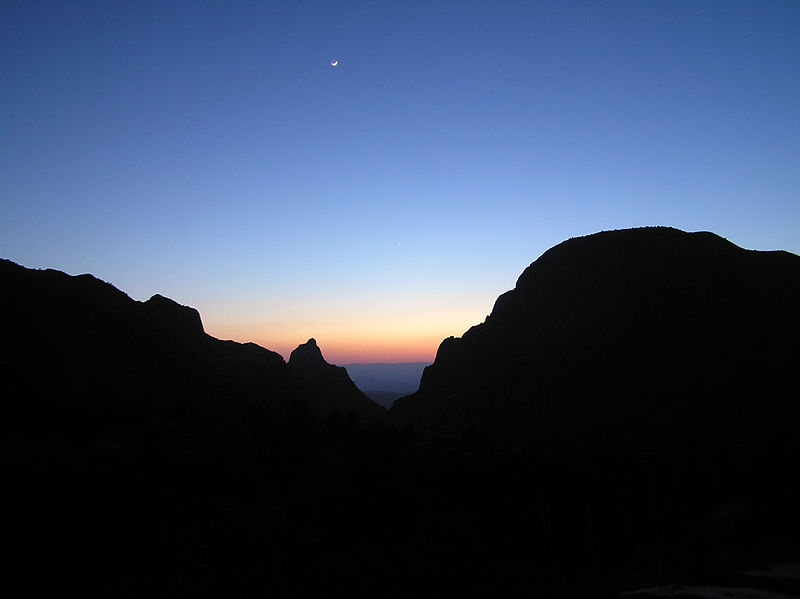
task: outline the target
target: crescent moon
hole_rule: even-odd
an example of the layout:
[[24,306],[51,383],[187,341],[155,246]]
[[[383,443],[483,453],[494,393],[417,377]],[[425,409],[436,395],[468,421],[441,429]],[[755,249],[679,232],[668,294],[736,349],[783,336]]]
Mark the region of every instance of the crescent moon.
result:
[[336,61],[330,63],[332,67],[337,67],[339,62],[338,60],[334,60]]

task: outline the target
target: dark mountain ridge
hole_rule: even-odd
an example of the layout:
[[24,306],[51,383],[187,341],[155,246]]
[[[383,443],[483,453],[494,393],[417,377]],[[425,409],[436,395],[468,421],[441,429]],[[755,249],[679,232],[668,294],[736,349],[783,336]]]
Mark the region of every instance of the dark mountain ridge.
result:
[[157,294],[145,302],[136,302],[116,288],[89,275],[70,276],[55,270],[35,271],[4,260],[0,264],[0,280],[5,291],[0,299],[0,317],[5,340],[0,355],[0,367],[19,395],[33,395],[37,400],[21,402],[17,409],[26,410],[37,401],[66,408],[81,407],[95,411],[136,412],[159,418],[177,414],[236,420],[254,404],[264,404],[280,419],[303,408],[319,418],[338,411],[345,413],[353,411],[366,418],[380,417],[383,409],[359,392],[342,368],[336,378],[328,375],[331,367],[319,355],[316,364],[287,364],[279,354],[251,343],[244,344],[218,340],[205,333],[198,311]]
[[436,434],[459,434],[467,429],[545,444],[557,441],[583,442],[692,444],[743,443],[754,446],[790,435],[788,423],[798,414],[795,371],[800,330],[800,257],[783,251],[763,252],[745,250],[710,232],[688,233],[670,228],[658,227],[604,232],[565,241],[546,252],[521,274],[514,289],[500,296],[487,319],[458,338],[448,338],[440,344],[434,364],[425,369],[418,392],[396,402],[389,413],[394,422]]

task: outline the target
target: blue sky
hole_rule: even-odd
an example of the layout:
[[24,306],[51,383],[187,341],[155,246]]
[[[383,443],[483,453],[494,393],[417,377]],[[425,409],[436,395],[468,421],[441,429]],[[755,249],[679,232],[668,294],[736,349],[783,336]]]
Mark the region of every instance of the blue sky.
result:
[[547,248],[567,238],[607,229],[656,224],[716,232],[747,248],[800,250],[800,2],[683,2],[266,3],[254,2],[4,2],[0,15],[0,255],[29,267],[93,273],[140,300],[158,292],[200,309],[207,330],[216,336],[259,343],[284,354],[313,335],[331,362],[431,360],[440,340],[483,320],[498,294],[512,287],[521,271]]

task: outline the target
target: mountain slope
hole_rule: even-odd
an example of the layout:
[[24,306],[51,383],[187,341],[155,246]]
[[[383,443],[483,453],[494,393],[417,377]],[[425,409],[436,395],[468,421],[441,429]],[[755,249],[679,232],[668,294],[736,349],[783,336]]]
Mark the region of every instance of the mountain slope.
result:
[[317,414],[323,415],[335,411],[345,414],[353,412],[370,419],[380,418],[386,410],[368,398],[363,392],[359,390],[350,378],[345,368],[329,364],[324,359],[316,340],[312,338],[292,351],[288,364],[290,374],[294,387],[301,398],[309,403]]
[[397,401],[389,413],[395,424],[412,424],[428,432],[457,434],[467,428],[544,443],[570,441],[716,444],[746,438],[754,445],[778,431],[788,434],[785,418],[796,415],[794,370],[800,326],[800,257],[784,252],[747,251],[711,233],[686,233],[672,228],[647,228],[605,232],[566,241],[545,252],[520,275],[515,289],[499,296],[488,319],[460,337],[443,340],[434,363],[425,370],[417,393]]

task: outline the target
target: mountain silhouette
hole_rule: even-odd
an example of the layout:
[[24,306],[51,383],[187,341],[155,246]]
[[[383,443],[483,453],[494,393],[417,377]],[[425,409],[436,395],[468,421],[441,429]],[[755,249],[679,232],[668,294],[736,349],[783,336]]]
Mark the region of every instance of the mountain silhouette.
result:
[[340,410],[371,418],[385,410],[359,393],[344,371],[333,377],[330,365],[287,365],[279,354],[251,343],[224,342],[206,334],[198,311],[157,294],[144,302],[135,301],[111,285],[89,275],[71,276],[55,270],[34,271],[5,260],[0,262],[0,280],[5,291],[0,299],[0,317],[5,340],[0,353],[0,366],[13,394],[6,406],[23,422],[41,424],[42,418],[57,421],[77,409],[106,415],[135,413],[158,419],[179,418],[238,421],[256,404],[269,409],[273,417],[285,418],[304,410],[323,417]]
[[308,402],[315,414],[323,416],[335,412],[347,414],[352,412],[369,419],[380,418],[385,412],[384,408],[371,400],[361,391],[356,386],[350,378],[346,369],[326,362],[314,338],[310,338],[305,344],[299,345],[291,354],[288,363],[289,372],[293,383],[293,387],[302,399]]
[[389,412],[393,422],[437,434],[459,434],[466,430],[546,444],[572,442],[692,445],[744,444],[751,448],[793,435],[790,423],[797,417],[796,386],[797,340],[800,336],[800,257],[783,251],[765,252],[745,250],[710,232],[688,233],[671,228],[658,227],[610,231],[568,240],[548,250],[521,274],[514,289],[500,296],[485,322],[471,328],[462,337],[443,340],[432,365],[425,369],[418,392],[397,401]]

